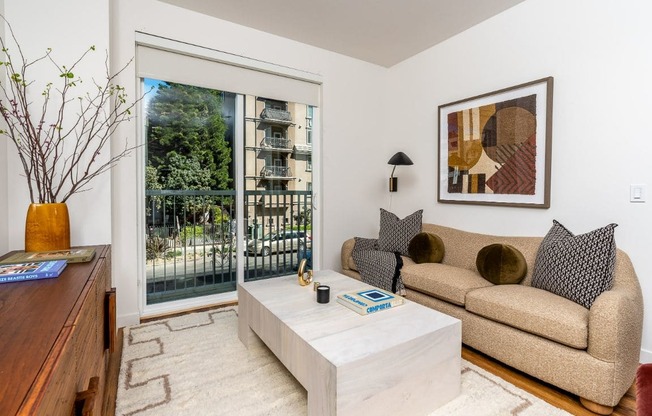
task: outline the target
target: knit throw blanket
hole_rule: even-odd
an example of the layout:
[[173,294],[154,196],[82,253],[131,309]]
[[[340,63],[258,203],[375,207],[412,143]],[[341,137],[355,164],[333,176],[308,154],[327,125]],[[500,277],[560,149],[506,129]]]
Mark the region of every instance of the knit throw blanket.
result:
[[374,239],[355,237],[355,245],[352,254],[353,259],[361,276],[363,282],[382,289],[401,295],[405,295],[405,288],[401,278],[400,271],[403,265],[403,261],[399,253],[393,252],[380,251],[378,245],[378,240]]

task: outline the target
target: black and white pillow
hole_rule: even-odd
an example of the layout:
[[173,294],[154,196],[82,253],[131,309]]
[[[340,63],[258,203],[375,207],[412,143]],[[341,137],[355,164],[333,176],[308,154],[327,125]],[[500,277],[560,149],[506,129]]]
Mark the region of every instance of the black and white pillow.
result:
[[536,257],[533,274],[532,286],[538,288],[546,290],[571,300],[589,309],[597,297],[603,292],[612,288],[616,253],[616,246],[614,238],[614,230],[617,224],[611,224],[587,233],[576,236],[558,222],[553,220],[553,226],[544,238],[540,246]]
[[381,208],[380,211],[380,227],[378,243],[380,251],[397,252],[402,255],[408,255],[408,246],[413,237],[421,231],[422,223],[422,216],[423,210],[419,210],[401,220],[394,214]]

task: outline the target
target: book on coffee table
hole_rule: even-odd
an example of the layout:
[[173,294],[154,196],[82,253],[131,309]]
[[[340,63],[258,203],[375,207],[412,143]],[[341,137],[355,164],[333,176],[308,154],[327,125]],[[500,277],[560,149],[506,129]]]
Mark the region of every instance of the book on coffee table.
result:
[[393,308],[401,305],[405,302],[402,297],[387,291],[380,289],[367,289],[369,290],[358,291],[342,294],[337,296],[337,301],[341,304],[358,313],[364,315]]

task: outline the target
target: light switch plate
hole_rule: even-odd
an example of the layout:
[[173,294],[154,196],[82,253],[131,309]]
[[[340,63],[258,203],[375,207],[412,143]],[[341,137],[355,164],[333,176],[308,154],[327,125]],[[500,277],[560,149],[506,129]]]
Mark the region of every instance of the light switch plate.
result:
[[631,184],[630,187],[630,202],[634,203],[639,202],[646,202],[647,194],[647,184]]

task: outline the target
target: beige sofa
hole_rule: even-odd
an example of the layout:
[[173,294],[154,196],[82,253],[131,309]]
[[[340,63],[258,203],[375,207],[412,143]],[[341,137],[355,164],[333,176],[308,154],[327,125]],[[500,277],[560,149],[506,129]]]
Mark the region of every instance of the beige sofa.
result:
[[[609,414],[632,384],[639,361],[643,314],[642,292],[630,258],[621,250],[617,251],[613,289],[601,294],[589,309],[557,295],[531,286],[535,259],[542,237],[504,237],[479,234],[431,224],[423,224],[422,231],[438,235],[444,243],[445,253],[442,263],[429,263],[417,264],[405,256],[401,274],[407,290],[408,299],[458,318],[462,321],[463,343],[517,369],[579,396],[584,406],[599,413]],[[481,277],[476,269],[475,260],[480,249],[495,242],[512,245],[524,254],[528,267],[527,275],[520,284],[494,285]],[[342,272],[350,277],[361,279],[351,255],[355,241],[351,238],[343,244],[341,252]]]

